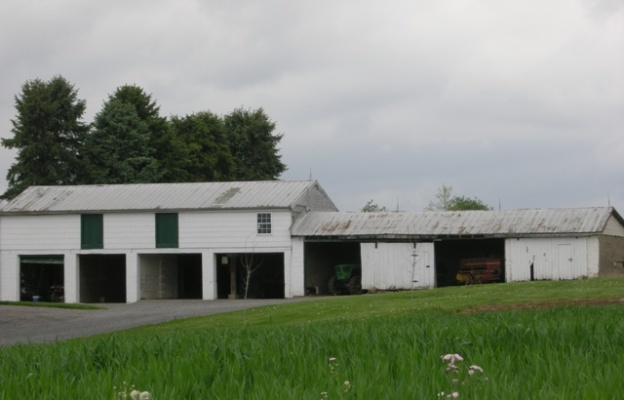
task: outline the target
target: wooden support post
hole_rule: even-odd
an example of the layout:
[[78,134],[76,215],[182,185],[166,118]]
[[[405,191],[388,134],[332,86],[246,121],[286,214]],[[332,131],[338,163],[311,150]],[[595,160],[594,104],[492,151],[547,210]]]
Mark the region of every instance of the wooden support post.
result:
[[228,257],[229,261],[230,277],[230,292],[228,298],[231,299],[236,299],[237,297],[237,276],[236,259],[234,255],[229,255]]

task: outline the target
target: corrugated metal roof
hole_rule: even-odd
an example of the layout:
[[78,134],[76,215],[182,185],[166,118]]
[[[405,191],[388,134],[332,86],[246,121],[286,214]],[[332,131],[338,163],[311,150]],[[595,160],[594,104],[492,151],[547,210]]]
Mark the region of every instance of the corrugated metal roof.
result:
[[61,186],[32,186],[3,207],[2,213],[44,213],[153,210],[233,209],[282,208],[292,208],[299,199],[305,194],[307,189],[319,184],[315,181],[246,181],[244,182],[211,182],[189,183],[140,184]]
[[407,212],[357,213],[345,213],[311,212],[297,220],[292,229],[293,236],[317,237],[388,238],[417,237],[479,236],[484,235],[501,237],[531,235],[539,235],[582,234],[599,233],[603,231],[609,218],[614,214],[622,224],[622,219],[613,208],[607,207],[597,208],[551,209],[527,209],[492,211]]

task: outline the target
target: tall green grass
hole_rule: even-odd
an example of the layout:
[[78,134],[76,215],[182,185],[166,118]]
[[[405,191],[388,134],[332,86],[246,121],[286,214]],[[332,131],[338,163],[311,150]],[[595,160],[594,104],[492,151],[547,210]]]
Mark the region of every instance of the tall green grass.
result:
[[[185,320],[112,334],[45,345],[17,345],[0,349],[0,399],[114,399],[113,386],[121,386],[124,381],[151,392],[154,399],[320,399],[323,391],[331,399],[436,399],[439,392],[457,388],[462,399],[616,399],[624,392],[621,368],[624,363],[624,310],[621,305],[597,306],[566,306],[493,312],[463,313],[458,311],[527,296],[533,300],[541,294],[529,295],[538,284],[526,284],[515,293],[514,285],[498,285],[369,296],[345,297],[264,308],[225,315]],[[551,283],[557,299],[590,298],[596,286],[619,287],[615,292],[624,293],[624,280],[611,280],[584,286],[586,281]],[[454,387],[439,357],[447,353],[460,353],[466,365],[477,364],[485,370],[485,376],[464,377]],[[332,370],[328,361],[331,356],[337,360]],[[350,390],[345,391],[345,380],[350,382]]]

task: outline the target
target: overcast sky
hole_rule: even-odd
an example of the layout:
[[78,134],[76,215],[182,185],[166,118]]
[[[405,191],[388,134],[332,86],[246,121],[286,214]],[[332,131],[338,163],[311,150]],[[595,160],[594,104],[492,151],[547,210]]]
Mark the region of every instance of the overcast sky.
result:
[[[420,211],[428,205],[442,185],[452,186],[454,194],[478,198],[496,208],[553,208],[613,205],[624,214],[624,0],[417,0],[393,1],[369,0],[296,1],[122,0],[1,0],[0,9],[0,136],[12,137],[10,120],[16,116],[14,97],[27,80],[61,75],[76,86],[80,98],[87,100],[86,122],[90,122],[110,93],[123,84],[137,84],[154,97],[164,116],[189,114],[207,110],[222,115],[238,107],[253,109],[262,107],[277,124],[277,132],[285,134],[279,149],[288,168],[281,178],[291,180],[317,179],[342,211],[358,211],[369,199],[392,210]],[[0,192],[6,189],[5,175],[16,154],[2,147],[0,151]]]

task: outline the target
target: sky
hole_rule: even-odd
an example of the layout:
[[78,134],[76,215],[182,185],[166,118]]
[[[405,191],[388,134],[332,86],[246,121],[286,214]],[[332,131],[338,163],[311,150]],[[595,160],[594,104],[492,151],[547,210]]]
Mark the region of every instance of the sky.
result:
[[[162,116],[182,116],[206,110],[223,116],[236,108],[255,109],[262,107],[277,126],[276,133],[283,134],[279,151],[288,169],[280,178],[287,180],[317,179],[341,211],[358,211],[370,200],[391,210],[420,211],[427,207],[442,186],[451,186],[453,195],[477,198],[496,209],[612,206],[624,214],[624,0],[331,0],[242,0],[238,1],[188,0],[1,0],[0,9],[0,138],[13,137],[11,120],[16,117],[15,100],[25,82],[38,78],[46,81],[59,74],[73,84],[87,104],[84,122],[91,122],[108,96],[119,86],[133,84],[142,87],[158,103]],[[7,190],[6,174],[17,153],[0,147],[0,192]]]

